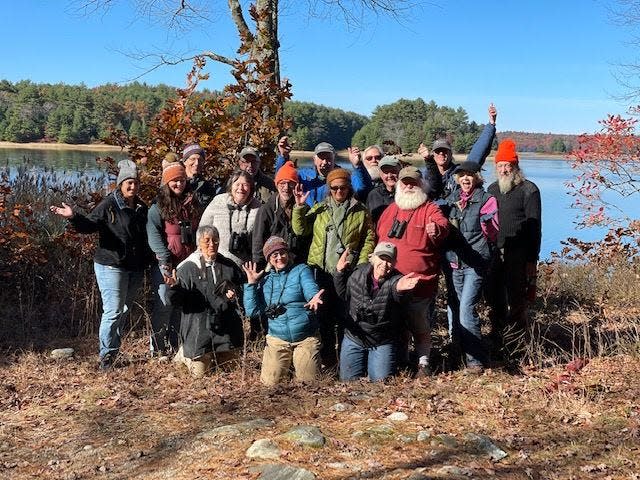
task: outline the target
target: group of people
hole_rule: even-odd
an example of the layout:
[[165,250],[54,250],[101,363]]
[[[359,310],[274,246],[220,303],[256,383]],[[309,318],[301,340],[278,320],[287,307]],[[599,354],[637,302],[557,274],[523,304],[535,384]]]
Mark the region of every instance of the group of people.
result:
[[418,377],[430,374],[431,328],[440,273],[444,274],[451,342],[459,347],[467,369],[478,372],[490,364],[489,352],[482,337],[476,306],[484,294],[490,306],[494,338],[507,342],[518,341],[527,331],[527,302],[534,287],[541,236],[541,206],[539,190],[522,175],[514,142],[507,139],[500,143],[495,158],[497,181],[484,190],[481,170],[494,142],[497,112],[491,104],[488,122],[464,163],[454,163],[450,142],[437,138],[430,149],[421,144],[418,151],[425,163],[423,168],[407,165],[374,144],[361,152],[356,146],[348,149],[351,168],[338,167],[334,147],[325,141],[315,146],[312,167],[298,168],[290,159],[291,145],[286,136],[279,140],[274,179],[262,172],[259,150],[247,146],[239,153],[237,167],[224,186],[202,176],[206,152],[197,144],[187,145],[180,159],[174,153],[166,156],[157,197],[150,209],[138,198],[139,179],[135,162],[120,161],[116,188],[88,216],[64,203],[50,211],[67,219],[79,233],[100,233],[93,264],[104,308],[100,326],[100,367],[110,369],[120,349],[120,327],[149,265],[154,295],[150,355],[164,356],[173,353],[196,377],[234,357],[249,337],[266,336],[260,379],[270,386],[294,376],[302,382],[315,379],[323,367],[336,367],[341,381],[362,378],[381,380],[395,374],[401,365],[409,365],[411,345],[416,356],[413,367]]

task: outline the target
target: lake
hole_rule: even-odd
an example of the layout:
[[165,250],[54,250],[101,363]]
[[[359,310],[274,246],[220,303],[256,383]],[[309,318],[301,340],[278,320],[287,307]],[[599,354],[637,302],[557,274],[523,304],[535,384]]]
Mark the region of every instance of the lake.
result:
[[[576,176],[567,161],[560,159],[549,159],[540,157],[528,158],[522,154],[520,164],[527,178],[535,183],[541,191],[543,215],[543,238],[541,250],[541,259],[548,259],[552,251],[559,251],[562,247],[560,242],[569,237],[575,237],[587,241],[597,240],[602,237],[606,228],[577,229],[575,223],[580,211],[571,206],[572,200],[565,183]],[[119,161],[127,156],[118,151],[107,152],[101,151],[53,150],[0,148],[0,165],[14,167],[25,162],[34,170],[52,169],[70,176],[94,175],[100,171],[95,162],[96,157],[109,155]],[[640,218],[640,202],[626,200],[623,210],[626,215],[632,218]],[[494,179],[493,164],[489,162],[483,172],[488,186]]]

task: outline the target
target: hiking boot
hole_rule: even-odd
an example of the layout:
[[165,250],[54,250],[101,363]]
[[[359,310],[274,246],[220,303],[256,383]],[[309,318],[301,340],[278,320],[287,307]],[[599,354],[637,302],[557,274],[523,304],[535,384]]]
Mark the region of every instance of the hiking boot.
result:
[[100,359],[99,368],[99,370],[104,371],[109,371],[113,369],[114,359],[115,361],[115,355],[108,353]]
[[429,366],[430,365],[418,365],[418,367],[414,377],[416,379],[426,379],[430,377],[431,375],[431,370]]

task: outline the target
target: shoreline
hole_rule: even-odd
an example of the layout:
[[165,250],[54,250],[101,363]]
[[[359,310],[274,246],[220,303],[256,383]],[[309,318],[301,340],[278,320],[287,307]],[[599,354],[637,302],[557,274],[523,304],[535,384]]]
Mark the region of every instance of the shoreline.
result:
[[[54,150],[96,151],[124,151],[121,147],[113,145],[101,144],[74,144],[52,143],[45,143],[33,142],[23,143],[0,141],[0,149]],[[557,159],[566,159],[570,154],[528,152],[518,152],[519,158],[538,159],[542,160],[547,159],[559,160]],[[411,163],[422,161],[422,157],[415,153],[400,155],[400,158]],[[292,150],[291,156],[313,157],[313,151]],[[337,156],[341,158],[348,158],[348,154],[346,149],[336,151]],[[454,160],[458,162],[466,160],[466,154],[454,154]],[[493,160],[495,153],[494,151],[486,158]]]
[[65,150],[88,151],[122,151],[123,149],[119,146],[103,144],[74,144],[52,143],[45,143],[33,142],[23,143],[0,141],[0,148],[11,149],[43,150]]

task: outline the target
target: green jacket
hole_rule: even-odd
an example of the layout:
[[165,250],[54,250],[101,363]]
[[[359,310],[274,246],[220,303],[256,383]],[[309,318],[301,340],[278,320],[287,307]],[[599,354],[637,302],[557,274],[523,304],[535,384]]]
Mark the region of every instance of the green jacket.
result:
[[[326,199],[311,207],[306,205],[294,207],[292,215],[292,229],[296,235],[301,236],[313,234],[309,251],[307,263],[318,267],[330,273],[335,273],[335,265],[327,264],[327,227],[331,221],[331,213]],[[351,197],[341,237],[344,247],[348,247],[351,252],[352,263],[361,264],[366,263],[374,248],[374,235],[370,215],[364,204]],[[352,261],[357,258],[357,262]]]

